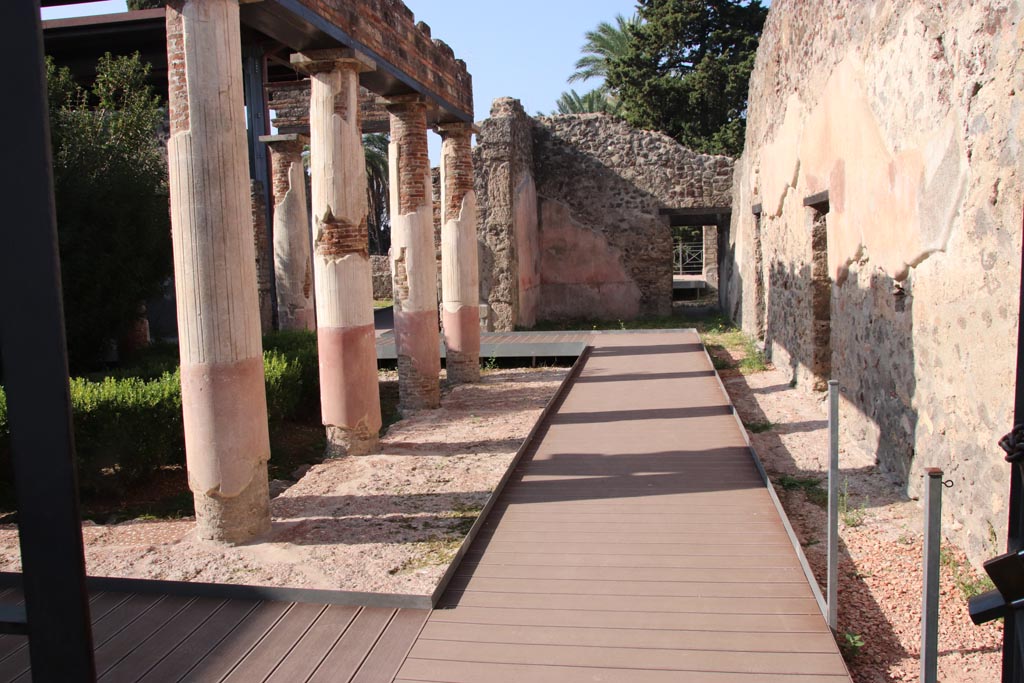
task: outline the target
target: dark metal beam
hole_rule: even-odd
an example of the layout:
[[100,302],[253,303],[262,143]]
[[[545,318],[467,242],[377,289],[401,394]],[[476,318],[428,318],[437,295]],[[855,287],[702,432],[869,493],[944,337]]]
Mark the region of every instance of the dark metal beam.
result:
[[829,213],[829,193],[827,190],[809,196],[804,199],[804,206],[815,209],[821,213]]
[[[1024,610],[1015,609],[1006,617],[1004,625],[1003,661],[1003,683],[1021,683],[1024,679],[1024,655],[1021,650],[1024,646]],[[1024,471],[1024,465],[1011,464],[1010,471],[1008,535],[1007,553],[1015,553],[1024,549]],[[1024,424],[1024,325],[1018,324],[1016,376],[1014,411],[1014,425]],[[1024,251],[1022,251],[1022,264],[1019,303],[1020,311],[1024,313]]]
[[6,384],[17,504],[32,678],[36,681],[95,681],[95,670],[85,578],[84,553],[79,511],[53,187],[46,84],[43,68],[43,47],[39,1],[0,2],[0,56],[7,63],[20,65],[8,73],[7,90],[19,106],[5,107],[0,117],[2,129],[11,132],[4,151],[9,161],[0,172],[0,182],[7,192],[6,217],[0,224],[0,345]]

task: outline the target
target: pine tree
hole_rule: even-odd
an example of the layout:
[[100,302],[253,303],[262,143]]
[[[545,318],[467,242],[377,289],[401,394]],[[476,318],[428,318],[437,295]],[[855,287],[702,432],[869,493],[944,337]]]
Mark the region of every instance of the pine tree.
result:
[[748,83],[753,66],[758,42],[768,10],[757,0],[742,3],[736,0],[639,0],[637,11],[643,23],[630,30],[630,45],[624,56],[610,58],[608,65],[607,84],[620,100],[620,114],[634,126],[664,131],[684,145],[702,152],[736,156],[742,151],[745,128]]

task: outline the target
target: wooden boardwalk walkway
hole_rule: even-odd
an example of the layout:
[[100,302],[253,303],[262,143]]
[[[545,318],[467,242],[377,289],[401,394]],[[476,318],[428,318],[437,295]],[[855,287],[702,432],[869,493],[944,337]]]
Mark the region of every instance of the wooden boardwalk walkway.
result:
[[[782,521],[765,486],[728,401],[694,332],[592,334],[593,351],[563,398],[538,431],[434,611],[290,602],[96,592],[91,596],[98,672],[102,681],[296,681],[436,683],[701,683],[842,683],[851,681]],[[0,635],[0,681],[29,681],[26,638]]]
[[631,683],[698,681],[768,683],[775,681],[838,683],[851,680],[756,466],[695,332],[593,335],[594,348],[581,373],[520,464],[437,608],[430,617],[399,673],[398,681],[464,683],[621,681]]

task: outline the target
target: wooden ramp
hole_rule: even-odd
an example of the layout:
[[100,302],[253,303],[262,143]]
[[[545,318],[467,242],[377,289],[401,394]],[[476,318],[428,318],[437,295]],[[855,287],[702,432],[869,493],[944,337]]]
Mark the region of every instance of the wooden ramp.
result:
[[801,567],[800,561],[696,334],[692,332],[593,335],[594,350],[559,407],[542,428],[410,652],[396,679],[403,682],[487,683],[666,682],[839,682],[851,680]]

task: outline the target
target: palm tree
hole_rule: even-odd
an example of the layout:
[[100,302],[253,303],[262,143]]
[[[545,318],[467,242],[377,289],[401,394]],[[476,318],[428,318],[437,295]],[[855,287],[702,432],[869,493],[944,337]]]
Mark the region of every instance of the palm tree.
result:
[[367,179],[367,196],[369,209],[367,222],[368,226],[370,254],[386,255],[390,246],[390,217],[388,205],[389,193],[389,135],[381,133],[365,134],[363,138]]
[[585,34],[586,41],[580,51],[585,55],[576,62],[576,70],[568,79],[569,83],[580,82],[595,78],[604,78],[607,74],[607,66],[610,59],[625,56],[630,40],[630,30],[640,25],[641,19],[635,14],[627,19],[620,14],[615,17],[616,27],[607,22],[602,22],[593,30]]
[[618,109],[618,100],[609,93],[600,88],[581,95],[574,90],[562,93],[556,104],[556,111],[552,114],[563,114],[604,113],[615,115]]

